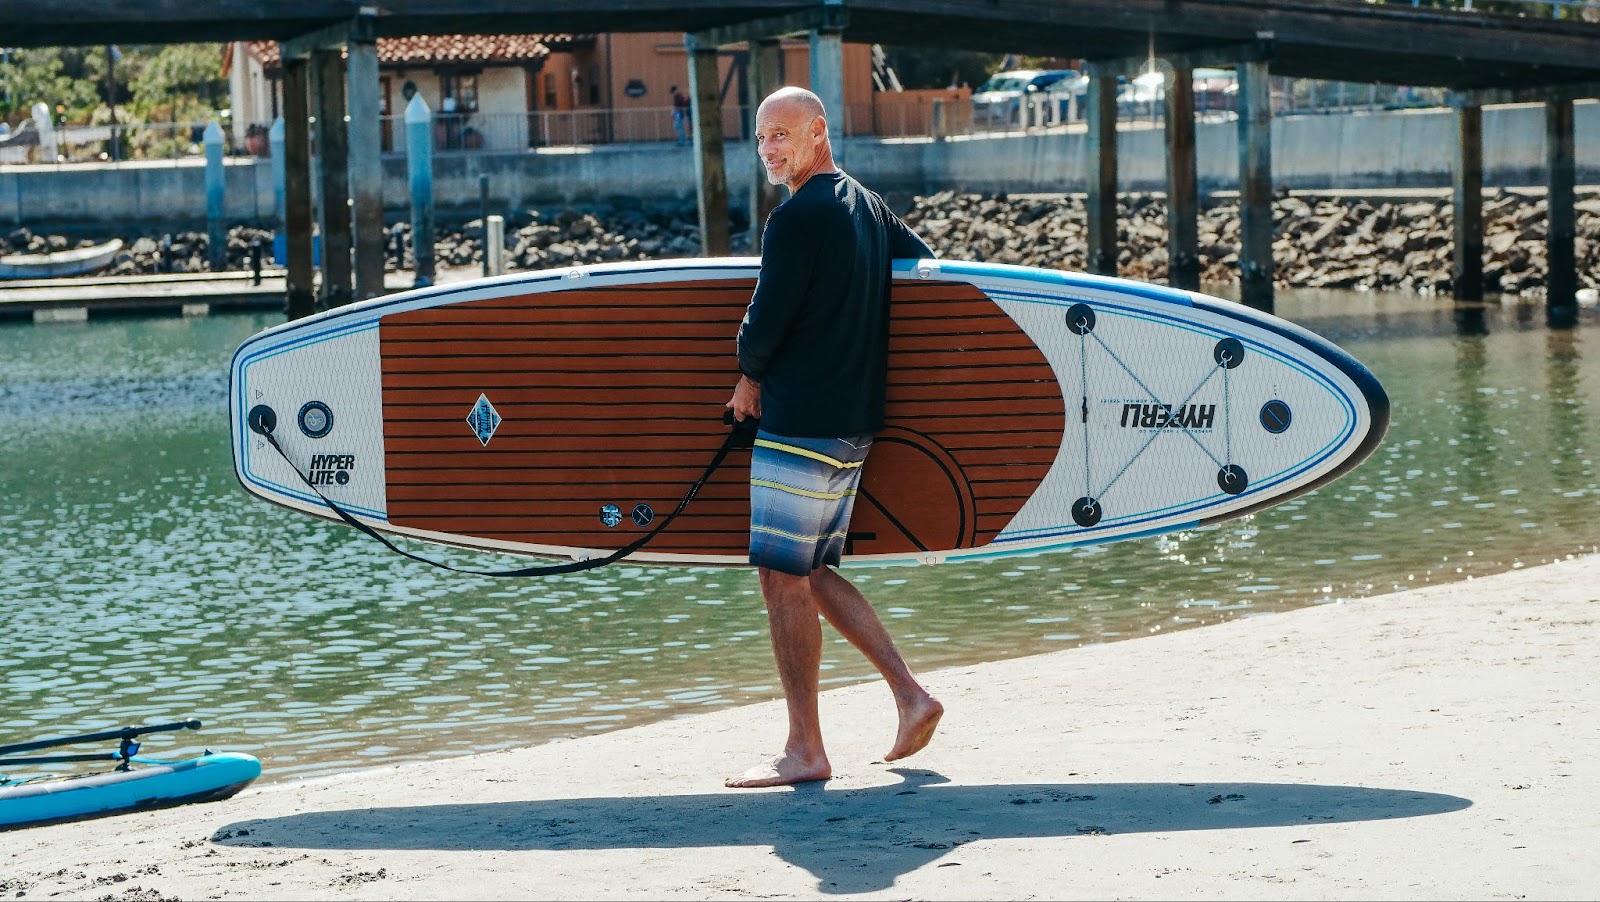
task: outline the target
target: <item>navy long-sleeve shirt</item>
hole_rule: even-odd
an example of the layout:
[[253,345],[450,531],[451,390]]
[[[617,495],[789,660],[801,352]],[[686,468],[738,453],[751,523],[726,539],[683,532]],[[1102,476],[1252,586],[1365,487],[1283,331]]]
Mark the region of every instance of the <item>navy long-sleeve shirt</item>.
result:
[[775,434],[802,437],[843,437],[874,433],[883,427],[887,367],[890,263],[894,258],[931,258],[936,255],[879,197],[843,172],[816,174],[770,214],[763,232],[762,259],[758,283],[737,336],[740,371],[761,384],[762,428]]

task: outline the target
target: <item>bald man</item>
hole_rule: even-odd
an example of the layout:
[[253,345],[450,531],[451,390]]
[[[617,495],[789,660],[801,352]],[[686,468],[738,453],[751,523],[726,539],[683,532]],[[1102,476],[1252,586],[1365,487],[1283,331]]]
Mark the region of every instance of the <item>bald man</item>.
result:
[[757,153],[771,183],[787,186],[790,196],[771,213],[763,231],[761,275],[736,339],[741,376],[727,405],[738,420],[761,419],[752,457],[750,562],[758,568],[778,671],[788,708],[789,734],[781,754],[725,782],[729,787],[762,787],[828,779],[832,772],[822,738],[817,702],[822,642],[819,613],[874,664],[890,686],[898,709],[897,732],[886,762],[919,752],[930,741],[944,708],[917,682],[867,599],[832,568],[840,562],[862,465],[883,422],[887,365],[890,265],[893,258],[932,258],[935,254],[874,194],[834,165],[823,104],[812,92],[788,86],[773,93],[757,109],[755,136]]

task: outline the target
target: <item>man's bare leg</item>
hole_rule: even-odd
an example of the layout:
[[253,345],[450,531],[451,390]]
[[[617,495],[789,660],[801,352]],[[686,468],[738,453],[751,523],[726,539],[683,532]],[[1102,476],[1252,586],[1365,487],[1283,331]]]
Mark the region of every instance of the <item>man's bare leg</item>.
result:
[[760,567],[760,580],[767,609],[773,649],[789,715],[789,734],[782,755],[725,782],[727,787],[742,788],[786,785],[830,778],[831,768],[824,749],[818,710],[818,697],[822,639],[817,605],[810,579]]
[[809,579],[818,607],[832,626],[866,656],[888,682],[897,704],[899,724],[894,746],[883,758],[887,761],[897,760],[918,752],[930,742],[944,709],[915,679],[874,609],[854,585],[827,566],[814,570]]

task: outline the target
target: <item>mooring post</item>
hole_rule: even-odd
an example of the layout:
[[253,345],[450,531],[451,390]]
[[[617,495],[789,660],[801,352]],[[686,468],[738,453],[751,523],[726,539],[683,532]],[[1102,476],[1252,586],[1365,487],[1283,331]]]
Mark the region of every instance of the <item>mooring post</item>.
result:
[[1089,77],[1086,146],[1088,156],[1086,209],[1087,223],[1086,270],[1091,273],[1116,276],[1118,260],[1117,225],[1117,177],[1116,72],[1109,67],[1091,62],[1086,66]]
[[491,274],[487,249],[487,235],[489,212],[489,176],[481,173],[478,178],[479,196],[479,212],[480,236],[483,242],[484,251],[481,266],[481,275],[486,276]]
[[[757,41],[752,54],[751,79],[752,88],[750,108],[752,147],[754,153],[754,118],[760,101],[773,91],[782,86],[782,67],[781,44],[777,39]],[[764,166],[758,156],[754,159],[750,198],[750,253],[760,253],[762,232],[769,214],[782,200],[782,188],[768,181]]]
[[432,157],[432,113],[420,91],[414,94],[404,113],[411,210],[411,235],[415,288],[433,285],[435,271],[434,246],[434,203]]
[[486,275],[497,276],[503,274],[504,240],[505,224],[503,216],[496,214],[485,217],[485,257]]
[[206,209],[208,232],[208,264],[211,271],[218,272],[226,268],[227,228],[224,211],[226,188],[226,176],[224,166],[224,134],[217,120],[213,118],[204,131],[203,138],[205,161]]
[[349,151],[348,179],[351,201],[354,253],[354,297],[359,300],[384,294],[385,252],[382,188],[383,179],[382,156],[380,79],[375,38],[353,37],[347,45],[347,66],[349,109],[347,140]]
[[1271,97],[1267,61],[1238,62],[1238,134],[1240,181],[1239,197],[1241,245],[1239,256],[1241,299],[1247,306],[1270,313],[1274,306],[1274,285],[1271,156]]
[[1483,299],[1483,201],[1482,106],[1468,100],[1457,104],[1457,128],[1458,142],[1455,171],[1453,175],[1453,220],[1454,246],[1452,264],[1452,293],[1457,302],[1477,302]]
[[315,99],[316,140],[321,162],[322,229],[321,268],[322,272],[321,303],[326,308],[341,306],[351,301],[352,268],[351,263],[352,242],[350,200],[348,127],[346,121],[345,66],[341,49],[317,49],[311,54],[315,68]]
[[723,129],[716,46],[703,46],[693,35],[685,34],[685,41],[689,57],[689,73],[694,153],[702,250],[703,256],[727,256],[731,251]]
[[1547,169],[1548,167],[1546,309],[1548,325],[1555,328],[1570,328],[1577,324],[1575,233],[1575,174],[1573,101],[1567,96],[1545,101]]
[[303,57],[293,58],[286,57],[283,62],[283,104],[285,187],[285,210],[284,214],[286,289],[285,314],[291,321],[314,313],[313,224],[309,140],[309,60]]
[[269,130],[269,148],[274,194],[274,225],[280,232],[283,227],[285,212],[285,129],[283,117],[279,116],[274,121]]
[[1172,77],[1166,93],[1165,130],[1167,149],[1167,209],[1169,284],[1179,289],[1198,290],[1200,286],[1198,251],[1198,219],[1199,211],[1194,113],[1193,67],[1181,58],[1172,62]]

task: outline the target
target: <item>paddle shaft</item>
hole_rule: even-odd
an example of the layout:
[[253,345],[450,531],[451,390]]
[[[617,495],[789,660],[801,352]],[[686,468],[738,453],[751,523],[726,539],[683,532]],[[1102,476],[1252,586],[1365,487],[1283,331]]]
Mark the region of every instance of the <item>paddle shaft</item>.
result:
[[59,746],[91,742],[115,740],[130,740],[138,736],[151,733],[177,731],[187,729],[199,729],[202,724],[197,718],[183,721],[149,726],[130,726],[117,729],[54,739],[0,746],[0,755],[12,754]]
[[92,761],[119,761],[123,760],[122,756],[114,751],[105,753],[92,753],[69,755],[9,758],[0,758],[0,766],[47,764]]

